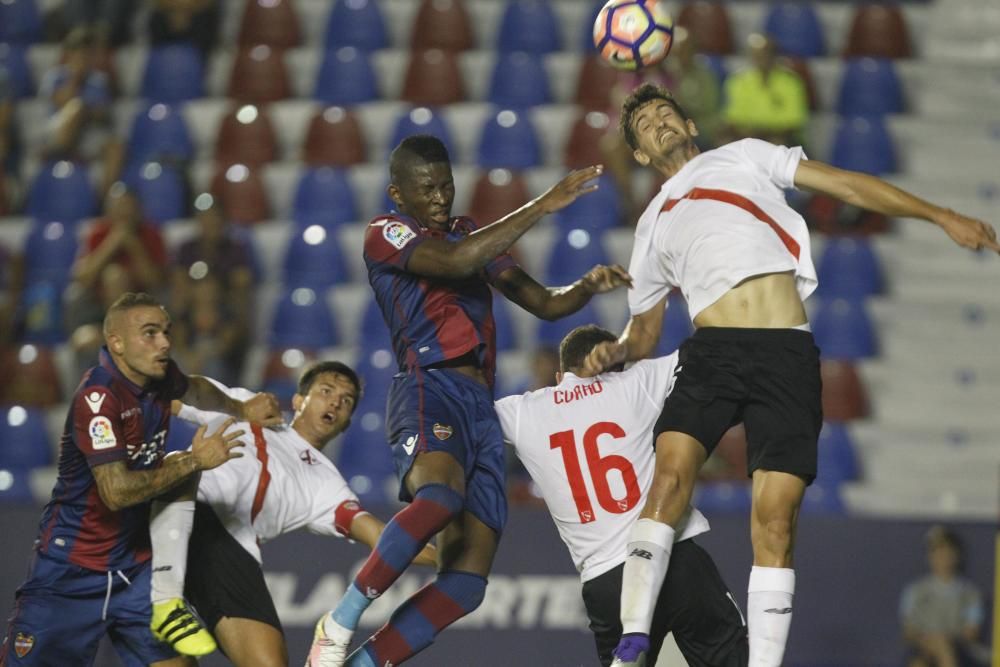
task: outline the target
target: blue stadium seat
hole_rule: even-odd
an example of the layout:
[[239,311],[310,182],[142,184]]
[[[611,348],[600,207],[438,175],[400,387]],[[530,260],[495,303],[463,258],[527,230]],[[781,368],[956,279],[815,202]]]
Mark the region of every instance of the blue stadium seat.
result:
[[594,41],[593,34],[593,27],[597,17],[607,0],[596,0],[593,5],[588,15],[588,20],[583,24],[580,36],[580,50],[586,54],[597,51]]
[[325,36],[325,46],[328,51],[347,46],[355,47],[367,51],[371,51],[388,48],[389,42],[384,20],[376,0],[337,0],[329,16]]
[[560,229],[572,229],[577,228],[586,230],[597,238],[607,230],[618,227],[623,213],[619,199],[619,193],[613,177],[609,174],[604,174],[598,180],[599,186],[598,190],[581,197],[554,215]]
[[122,178],[137,194],[146,217],[153,222],[161,225],[169,221],[186,217],[188,197],[185,178],[175,167],[166,163],[149,162],[130,166]]
[[11,88],[16,98],[25,98],[33,96],[35,88],[31,70],[26,58],[27,48],[21,44],[0,42],[0,68],[6,70]]
[[836,131],[832,148],[831,163],[840,168],[858,171],[874,175],[878,175],[895,172],[897,168],[896,153],[893,140],[881,118],[872,116],[856,116],[842,119]]
[[665,356],[678,349],[681,343],[692,335],[694,329],[690,319],[688,308],[685,300],[680,292],[676,290],[669,295],[667,307],[664,317],[664,322],[661,334],[656,350],[656,356]]
[[35,500],[30,485],[30,470],[17,468],[0,469],[0,504],[9,505],[24,505],[33,504]]
[[878,355],[878,343],[874,326],[866,310],[863,302],[849,299],[822,300],[811,321],[811,327],[823,358],[848,361],[873,357]]
[[848,59],[841,77],[836,108],[838,114],[845,116],[881,115],[904,112],[904,98],[902,86],[891,59],[861,58]]
[[50,278],[29,283],[21,296],[16,315],[16,320],[19,324],[22,342],[49,346],[64,343],[67,337],[63,324],[63,303],[62,296],[65,286],[64,282],[56,282]]
[[578,311],[566,317],[552,321],[540,321],[537,336],[537,342],[542,345],[557,347],[563,338],[571,331],[577,327],[592,324],[602,324],[599,312],[591,301]]
[[550,251],[546,265],[545,280],[548,285],[555,286],[571,284],[597,264],[609,264],[609,259],[598,235],[580,229],[560,230],[560,234]]
[[541,149],[536,132],[528,114],[511,110],[498,110],[488,118],[482,129],[478,149],[477,164],[483,168],[506,168],[514,170],[526,169],[538,166],[542,163]]
[[20,468],[27,469],[50,465],[53,461],[53,452],[46,427],[44,410],[16,405],[0,406],[0,468]]
[[35,177],[30,189],[25,210],[28,215],[40,221],[52,221],[56,220],[70,223],[93,216],[97,211],[97,199],[85,166],[66,161],[45,164]]
[[143,108],[137,113],[133,122],[128,143],[128,162],[139,163],[150,161],[174,161],[187,162],[194,158],[195,151],[188,127],[179,109],[162,103],[158,103]]
[[818,273],[819,285],[816,292],[822,297],[838,297],[860,299],[869,296],[882,293],[884,288],[883,274],[879,260],[871,243],[863,237],[844,236],[829,238],[818,264]]
[[523,51],[542,54],[561,50],[561,39],[558,22],[554,11],[548,0],[508,0],[502,19],[498,35],[497,49],[502,52]]
[[845,506],[841,497],[839,486],[835,484],[830,484],[817,480],[806,489],[800,511],[804,514],[811,515],[836,515],[845,513]]
[[320,225],[330,229],[339,224],[359,221],[359,215],[355,201],[355,195],[346,171],[330,167],[305,169],[299,181],[294,198],[292,217],[298,227],[303,228],[312,225]]
[[542,56],[521,51],[499,54],[492,75],[488,97],[488,101],[502,108],[523,109],[539,105],[547,104],[552,101],[548,76]]
[[443,115],[428,107],[414,107],[403,112],[397,119],[387,150],[391,152],[406,137],[415,134],[428,134],[436,137],[444,143],[453,162],[457,160],[457,155],[455,151],[450,130]]
[[366,52],[354,47],[345,46],[326,53],[317,75],[314,97],[327,105],[352,106],[379,99],[379,94],[376,73]]
[[388,501],[395,500],[395,493],[388,493],[395,471],[390,445],[387,441],[384,422],[385,414],[385,402],[366,392],[353,414],[351,424],[341,440],[336,465],[363,505],[381,505]]
[[844,424],[826,422],[823,426],[819,439],[818,448],[818,480],[824,483],[835,485],[845,481],[853,481],[860,478],[858,458],[851,440],[848,430]]
[[772,3],[764,22],[764,31],[775,39],[781,54],[805,58],[819,57],[825,54],[825,42],[821,23],[813,5],[809,3],[786,1]]
[[283,263],[283,280],[286,287],[308,287],[321,294],[334,285],[347,282],[349,277],[346,263],[335,233],[328,228],[318,225],[312,225],[295,231],[290,240]]
[[316,350],[337,345],[339,341],[330,310],[322,295],[309,288],[297,287],[286,291],[278,303],[273,316],[268,339],[269,346]]
[[711,69],[715,74],[721,86],[725,81],[728,76],[728,69],[727,69],[724,56],[717,54],[712,54],[702,53],[695,56],[704,65]]
[[388,329],[377,302],[373,298],[368,301],[362,318],[359,336],[362,346],[372,349],[380,348],[393,349]]
[[748,482],[738,481],[713,481],[697,483],[691,503],[710,516],[717,514],[743,514],[749,511],[751,506],[751,487]]
[[3,0],[0,4],[0,41],[27,44],[42,41],[42,19],[35,0]]
[[515,350],[517,347],[517,337],[515,324],[511,312],[511,304],[498,292],[494,291],[492,305],[496,331],[496,345],[498,351],[504,351]]
[[174,104],[204,97],[204,64],[201,53],[192,45],[181,43],[150,48],[141,85],[140,96],[149,102],[158,102]]
[[78,241],[75,227],[61,222],[50,222],[34,221],[28,234],[24,248],[24,256],[26,268],[26,283],[49,281],[63,287],[69,282],[70,272],[78,251]]

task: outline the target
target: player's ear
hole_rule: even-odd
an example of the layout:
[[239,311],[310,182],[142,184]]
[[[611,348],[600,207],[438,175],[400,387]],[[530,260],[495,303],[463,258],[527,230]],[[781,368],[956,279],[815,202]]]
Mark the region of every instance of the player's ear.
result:
[[557,371],[555,375],[556,382],[557,386],[559,383],[560,385],[564,375],[562,371]]
[[686,122],[688,131],[691,136],[699,136],[699,132],[697,127],[694,121],[689,118]]
[[304,397],[298,393],[295,393],[292,398],[292,406],[295,413],[299,412],[300,409],[304,400]]
[[648,166],[650,162],[650,158],[643,151],[639,149],[635,149],[633,152],[633,157],[640,165],[644,166]]
[[398,186],[393,183],[391,183],[387,186],[386,191],[391,200],[398,206],[402,206],[402,200],[400,191]]

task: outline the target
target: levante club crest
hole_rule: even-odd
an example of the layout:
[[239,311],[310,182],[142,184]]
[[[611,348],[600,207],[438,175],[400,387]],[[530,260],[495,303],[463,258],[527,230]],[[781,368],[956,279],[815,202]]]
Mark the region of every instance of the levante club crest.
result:
[[453,434],[453,427],[449,425],[443,425],[439,423],[435,423],[432,430],[436,438],[443,441],[449,439]]
[[22,658],[30,652],[34,646],[35,640],[34,636],[30,634],[26,634],[22,632],[18,632],[14,640],[14,650],[18,658]]

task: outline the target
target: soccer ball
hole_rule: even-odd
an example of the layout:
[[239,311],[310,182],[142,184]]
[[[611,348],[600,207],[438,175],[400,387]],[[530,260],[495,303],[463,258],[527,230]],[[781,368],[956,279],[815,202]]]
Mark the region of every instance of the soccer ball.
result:
[[666,57],[671,47],[673,34],[673,22],[660,0],[608,0],[597,16],[593,30],[594,43],[604,58],[615,68],[623,70],[634,70],[656,64]]

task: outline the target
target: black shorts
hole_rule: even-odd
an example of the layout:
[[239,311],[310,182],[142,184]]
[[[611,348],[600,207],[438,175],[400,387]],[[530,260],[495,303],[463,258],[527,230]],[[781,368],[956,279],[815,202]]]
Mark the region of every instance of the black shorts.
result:
[[[748,643],[746,627],[741,613],[709,554],[690,539],[674,544],[667,573],[656,604],[651,627],[649,664],[653,664],[667,634],[671,632],[690,667],[745,667],[748,663]],[[623,565],[619,566],[583,584],[583,596],[600,661],[606,667],[612,663],[612,653],[621,636],[620,607]]]
[[262,622],[282,630],[279,618],[265,582],[262,570],[259,564],[224,527],[209,505],[197,502],[193,529],[189,544],[188,565],[184,593],[212,632],[223,617],[244,618]]
[[743,422],[748,444],[748,475],[758,469],[773,470],[799,475],[810,484],[816,476],[818,439],[822,423],[821,385],[819,351],[810,332],[792,329],[701,328],[680,346],[675,382],[654,428],[654,441],[661,433],[674,431],[687,434],[698,440],[710,455],[727,429]]

